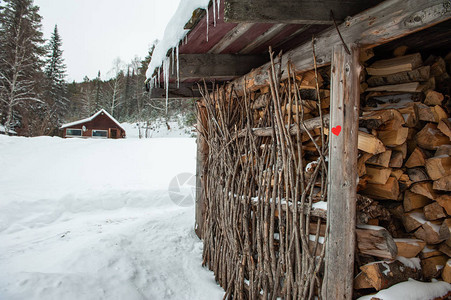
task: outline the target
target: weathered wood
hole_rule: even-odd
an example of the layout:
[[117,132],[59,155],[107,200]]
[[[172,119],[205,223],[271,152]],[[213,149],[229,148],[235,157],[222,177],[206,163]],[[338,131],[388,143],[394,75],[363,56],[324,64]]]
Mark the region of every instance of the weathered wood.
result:
[[423,208],[424,212],[424,214],[427,220],[435,220],[446,217],[447,216],[444,210],[437,202],[433,202],[433,203],[427,205]]
[[363,273],[364,272],[372,286],[377,290],[385,289],[397,283],[401,282],[406,281],[410,278],[416,279],[418,280],[421,276],[421,270],[409,267],[397,260],[390,262],[382,261],[368,264],[360,267]]
[[368,166],[366,168],[366,174],[369,175],[368,183],[382,184],[386,183],[391,174],[391,168],[385,168]]
[[451,215],[451,195],[449,194],[446,194],[439,196],[436,200],[446,211],[448,215]]
[[444,95],[440,93],[433,90],[428,90],[426,93],[426,95],[424,103],[427,105],[441,105],[444,99]]
[[384,145],[391,147],[396,147],[394,146],[402,145],[407,139],[409,129],[405,127],[402,127],[397,130],[382,131],[378,131],[378,138],[382,141]]
[[447,191],[451,191],[451,175],[447,175],[449,176],[445,176],[433,182],[433,188],[434,190]]
[[427,157],[423,150],[422,149],[417,147],[415,149],[407,160],[405,164],[406,167],[411,168],[416,167],[425,166],[426,157]]
[[[356,195],[357,182],[355,172],[357,168],[357,151],[359,104],[359,77],[361,70],[359,62],[359,49],[354,45],[350,45],[351,56],[347,54],[342,44],[334,46],[333,56],[331,86],[331,113],[330,128],[341,126],[341,131],[339,136],[329,133],[329,175],[328,202],[329,238],[326,248],[326,263],[323,293],[324,299],[352,299],[353,288],[354,258],[355,245]],[[337,273],[338,268],[342,271]]]
[[240,23],[230,31],[217,43],[207,52],[210,53],[218,54],[220,53],[225,49],[232,43],[234,42],[249,30],[254,24],[250,23]]
[[451,175],[451,156],[447,156],[443,155],[444,156],[434,157],[430,158],[426,160],[425,165],[427,172],[432,180],[437,180],[441,178],[446,176]]
[[422,210],[420,208],[419,210],[415,210],[404,214],[402,216],[402,221],[407,232],[410,232],[420,227],[426,220]]
[[[168,99],[179,99],[187,98],[189,99],[198,98],[202,97],[198,89],[194,89],[192,85],[187,85],[181,84],[178,88],[176,84],[170,83],[168,91]],[[154,87],[149,89],[149,98],[154,99],[166,99],[166,88],[161,88]]]
[[379,86],[395,84],[408,83],[414,81],[427,81],[430,76],[430,66],[424,66],[417,69],[410,71],[406,71],[388,75],[382,76],[374,76],[370,77],[367,81],[369,86],[373,87],[375,86]]
[[[447,20],[451,18],[451,9],[441,0],[424,1],[420,0],[394,0],[384,2],[374,7],[360,13],[351,18],[346,22],[338,26],[344,40],[348,43],[354,42],[365,48],[370,48],[383,44],[428,27]],[[311,43],[306,43],[284,54],[282,58],[281,70],[286,70],[288,62],[293,64],[294,69],[301,72],[313,69],[313,59],[311,53]],[[243,94],[245,86],[251,92],[269,84],[268,71],[271,65],[268,63],[237,79],[232,82],[237,92]],[[333,27],[318,35],[315,40],[317,61],[319,65],[330,65],[333,45],[343,43]],[[288,75],[285,71],[281,79],[286,79]]]
[[423,240],[417,239],[413,239],[411,238],[407,239],[397,238],[399,239],[394,239],[395,244],[396,243],[398,251],[398,256],[402,256],[407,258],[411,258],[415,257],[423,250],[426,245],[426,244]]
[[428,221],[424,223],[415,231],[415,236],[420,239],[424,240],[427,244],[438,244],[450,237],[449,236],[449,232],[444,234],[440,232],[440,222],[434,221]]
[[451,144],[448,145],[446,144],[438,147],[435,154],[436,157],[440,156],[445,155],[451,156]]
[[447,136],[451,139],[451,118],[446,119],[442,118],[439,122],[439,123],[437,127],[443,134]]
[[422,208],[426,205],[432,202],[431,201],[430,199],[422,195],[414,193],[409,190],[407,190],[404,194],[403,206],[405,211],[407,212],[411,211],[415,209]]
[[385,200],[398,200],[399,196],[399,188],[398,181],[393,177],[389,177],[386,183],[384,184],[374,184],[368,183],[366,187],[362,192],[364,194],[374,198],[374,199]]
[[326,0],[321,2],[304,0],[291,1],[287,0],[280,0],[276,2],[269,0],[225,0],[224,21],[234,23],[280,23],[303,24],[334,24],[330,17],[330,11],[334,11],[334,17],[338,20],[344,20],[347,16],[351,16],[380,2],[373,0],[363,2],[356,0],[336,1],[338,0]]
[[440,275],[442,270],[447,262],[448,258],[447,256],[443,255],[439,256],[436,256],[425,259],[421,261],[422,272],[423,274],[424,279],[429,280],[433,278],[438,278]]
[[421,147],[425,149],[432,150],[436,150],[440,145],[450,144],[450,138],[445,135],[439,130],[437,129],[437,125],[432,123],[428,123],[415,137],[417,144]]
[[[402,72],[411,71],[421,66],[422,62],[421,53],[414,53],[416,54],[404,55],[406,56],[395,57],[390,59],[380,60],[375,62],[370,66],[365,69],[369,75],[377,75],[381,76],[399,73]],[[413,81],[410,80],[406,82]]]
[[408,173],[409,178],[412,182],[413,183],[430,180],[430,179],[425,169],[420,167],[416,168],[412,168],[407,170],[407,175]]
[[399,151],[393,151],[392,154],[389,165],[392,168],[401,168],[403,164],[403,153]]
[[228,78],[226,79],[237,77],[245,74],[253,68],[257,67],[267,61],[267,57],[264,55],[244,55],[222,54],[180,54],[179,61],[180,70],[179,75],[180,80],[195,79],[202,78],[206,79],[211,78],[215,79]]
[[398,255],[398,250],[395,242],[390,234],[384,227],[367,225],[358,225],[356,230],[357,242],[357,248],[360,253],[375,256],[381,258],[389,259],[393,259]]
[[447,282],[450,283],[451,283],[451,259],[448,259],[442,272],[442,279]]
[[384,167],[388,167],[389,165],[392,153],[392,150],[386,150],[386,151],[376,155],[371,156],[366,162],[368,164]]
[[432,200],[436,199],[437,198],[437,194],[435,192],[432,187],[432,183],[430,182],[420,182],[412,185],[410,189],[413,192],[424,196]]
[[204,181],[205,179],[203,174],[206,161],[208,153],[208,146],[203,135],[207,125],[205,112],[206,110],[204,106],[203,107],[199,101],[197,104],[197,144],[196,167],[196,178],[195,211],[195,229],[196,235],[200,238],[202,238],[203,228],[203,221],[205,205]]
[[358,131],[358,149],[372,154],[378,154],[386,151],[386,149],[384,145],[376,136],[366,133],[362,131]]

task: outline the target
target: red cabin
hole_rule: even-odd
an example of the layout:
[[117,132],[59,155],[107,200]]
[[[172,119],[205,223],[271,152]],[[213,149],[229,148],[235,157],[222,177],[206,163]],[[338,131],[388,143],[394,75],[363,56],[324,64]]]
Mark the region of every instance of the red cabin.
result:
[[80,137],[83,138],[125,138],[126,134],[125,130],[121,127],[118,121],[111,116],[108,112],[102,109],[96,113],[88,118],[73,122],[65,124],[60,128],[63,129],[63,137],[66,138]]

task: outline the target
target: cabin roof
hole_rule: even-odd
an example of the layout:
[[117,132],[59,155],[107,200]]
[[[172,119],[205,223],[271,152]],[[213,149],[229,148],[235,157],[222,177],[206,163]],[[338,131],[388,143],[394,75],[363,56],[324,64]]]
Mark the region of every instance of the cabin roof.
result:
[[63,124],[61,127],[61,129],[67,128],[72,126],[81,124],[89,122],[93,120],[99,115],[102,113],[103,113],[119,126],[121,129],[125,131],[117,120],[106,111],[107,110],[101,109],[90,117],[80,120],[69,123]]

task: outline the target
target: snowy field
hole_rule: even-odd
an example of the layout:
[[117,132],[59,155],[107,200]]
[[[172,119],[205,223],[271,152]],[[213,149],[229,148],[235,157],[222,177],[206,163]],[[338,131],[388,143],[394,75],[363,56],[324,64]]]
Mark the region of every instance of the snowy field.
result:
[[201,267],[202,243],[193,233],[194,207],[181,207],[174,204],[168,194],[168,185],[173,177],[184,172],[195,173],[195,138],[165,138],[112,140],[7,137],[0,134],[0,299],[221,299],[225,292],[215,283],[213,273]]

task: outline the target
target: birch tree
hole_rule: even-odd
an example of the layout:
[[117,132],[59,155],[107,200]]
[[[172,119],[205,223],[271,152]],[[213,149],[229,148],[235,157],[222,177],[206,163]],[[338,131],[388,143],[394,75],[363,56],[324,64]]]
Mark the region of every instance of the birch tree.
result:
[[18,113],[17,109],[30,101],[42,102],[37,91],[37,78],[41,75],[42,61],[40,58],[44,53],[43,41],[41,29],[41,21],[42,17],[39,14],[39,8],[33,4],[33,0],[4,0],[4,4],[0,6],[0,101],[5,109],[3,113],[5,119],[5,126],[7,133],[15,123],[15,117]]

